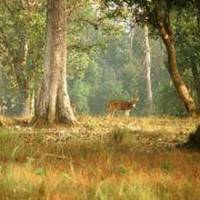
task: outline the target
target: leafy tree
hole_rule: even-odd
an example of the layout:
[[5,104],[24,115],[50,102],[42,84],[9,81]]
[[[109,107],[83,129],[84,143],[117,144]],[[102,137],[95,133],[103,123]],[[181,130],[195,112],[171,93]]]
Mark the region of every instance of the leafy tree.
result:
[[[13,1],[6,1],[4,0],[0,2],[0,42],[1,40],[0,47],[1,57],[0,55],[1,70],[4,75],[8,75],[4,82],[8,82],[11,84],[5,84],[5,92],[1,90],[2,95],[7,92],[7,97],[4,95],[7,104],[11,101],[15,101],[12,103],[10,102],[10,107],[13,108],[13,103],[18,104],[22,114],[30,114],[30,100],[34,90],[36,81],[40,76],[40,68],[42,61],[41,57],[41,53],[43,49],[43,31],[44,19],[42,15],[43,11],[43,7],[40,5],[43,1],[37,2],[38,1],[31,2],[15,0]],[[13,91],[8,95],[8,90]],[[21,106],[19,103],[16,102],[21,102]]]
[[[145,0],[126,0],[122,1],[106,0],[107,6],[108,4],[108,9],[112,8],[112,11],[114,7],[117,14],[121,15],[122,8],[128,8],[133,14],[136,21],[141,24],[147,23],[162,39],[165,45],[168,57],[168,70],[171,78],[175,87],[180,98],[183,102],[187,111],[191,114],[195,116],[197,112],[197,108],[193,99],[189,92],[187,87],[178,70],[177,65],[176,56],[175,39],[171,19],[173,16],[173,11],[176,9],[181,9],[187,6],[187,2],[183,1],[179,2],[180,1],[172,1],[164,0],[160,1],[156,0],[151,1]],[[113,4],[114,1],[114,6]]]
[[[139,91],[140,101],[133,112],[142,115],[146,114],[146,110],[147,97],[144,84],[145,80],[144,70],[142,66],[145,54],[144,49],[144,28],[136,26],[132,20],[134,12],[130,12],[127,6],[114,14],[109,10],[99,10],[104,6],[101,4],[84,0],[78,1],[71,0],[66,2],[68,12],[67,17],[67,68],[69,96],[76,105],[77,112],[91,114],[105,114],[107,101],[114,99],[118,99],[129,100],[135,93],[137,89]],[[9,113],[19,113],[26,104],[26,98],[30,103],[30,97],[40,84],[41,75],[43,72],[43,52],[45,40],[44,31],[46,16],[46,7],[44,1],[24,1],[14,0],[14,1],[1,1],[0,15],[1,21],[0,26],[6,34],[6,38],[8,42],[10,51],[8,52],[4,36],[0,31],[0,49],[1,53],[0,58],[0,70],[2,74],[1,81],[4,87],[0,91],[3,104],[9,105]],[[197,14],[197,9],[191,10],[194,12],[188,12],[188,8],[182,6],[179,12],[176,5],[173,5],[170,11],[174,34],[177,53],[179,70],[184,80],[191,89],[192,94],[197,98],[197,92],[192,71],[192,61],[195,61],[197,70],[199,70],[198,62],[198,42],[196,21],[194,20]],[[151,39],[150,38],[152,70],[152,88],[155,105],[155,113],[163,115],[168,114],[177,115],[181,115],[185,114],[183,107],[173,87],[170,78],[165,69],[166,63],[165,51],[161,45],[159,37],[156,37],[159,29],[152,29],[153,25],[149,24]],[[24,54],[24,50],[26,39],[28,42],[28,51],[26,51],[26,62],[22,62],[18,67],[14,61],[20,60]],[[147,15],[143,12],[139,14],[140,24],[147,21],[140,18]],[[189,16],[195,22],[188,24],[186,20]],[[20,82],[17,78],[15,68],[20,76]],[[14,12],[15,16],[14,18],[10,12]],[[189,33],[194,31],[194,37]],[[26,93],[24,93],[24,88],[26,88]],[[16,57],[16,60],[10,58]],[[25,83],[28,87],[24,87]]]
[[[177,53],[179,66],[183,66],[180,70],[187,80],[188,85],[190,85],[195,97],[196,97],[196,101],[198,102],[198,106],[200,109],[200,65],[199,67],[200,59],[200,54],[199,56],[200,48],[199,42],[200,36],[199,31],[200,26],[198,26],[197,10],[195,7],[191,7],[190,9],[188,8],[180,13],[178,17],[174,19],[174,24],[176,24],[176,35],[175,33],[177,43],[176,44]],[[191,21],[188,24],[187,21]]]

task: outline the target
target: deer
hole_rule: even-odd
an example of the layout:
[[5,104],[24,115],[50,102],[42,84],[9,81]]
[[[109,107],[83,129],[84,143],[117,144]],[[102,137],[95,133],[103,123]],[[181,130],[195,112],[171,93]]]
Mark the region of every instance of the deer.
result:
[[125,111],[125,113],[128,117],[129,115],[131,110],[136,107],[137,102],[139,101],[139,97],[137,96],[132,99],[133,100],[128,101],[122,100],[112,100],[108,102],[107,107],[108,115],[114,116],[117,111]]

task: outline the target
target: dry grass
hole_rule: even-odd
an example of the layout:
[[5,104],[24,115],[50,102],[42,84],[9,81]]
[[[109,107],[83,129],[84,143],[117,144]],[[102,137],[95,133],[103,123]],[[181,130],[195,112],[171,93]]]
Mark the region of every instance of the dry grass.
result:
[[25,199],[76,200],[130,200],[134,199],[143,200],[199,199],[200,193],[200,157],[198,152],[175,148],[175,145],[185,141],[189,133],[195,130],[198,120],[189,119],[167,118],[97,118],[84,116],[79,119],[80,123],[75,127],[56,127],[52,128],[36,129],[29,127],[24,127],[14,124],[10,125],[6,128],[0,128],[0,144],[1,148],[0,155],[0,196],[2,200],[12,199],[21,200]]

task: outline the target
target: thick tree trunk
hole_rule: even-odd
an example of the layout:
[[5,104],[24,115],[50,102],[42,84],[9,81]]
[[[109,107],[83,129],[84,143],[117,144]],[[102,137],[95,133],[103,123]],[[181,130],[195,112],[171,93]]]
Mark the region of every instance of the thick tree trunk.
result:
[[66,20],[65,11],[66,13],[65,4],[65,0],[48,0],[47,15],[47,35],[45,59],[44,70],[44,75],[40,89],[38,95],[36,105],[35,119],[37,123],[45,122],[48,123],[62,122],[63,123],[73,123],[76,121],[75,117],[71,108],[68,94],[67,90],[66,73],[66,62],[67,57],[66,52],[67,48],[66,43]]
[[153,103],[152,91],[151,78],[151,63],[150,46],[149,41],[148,28],[146,24],[144,28],[145,34],[145,52],[144,67],[146,83],[147,99],[147,108],[149,116],[151,113],[152,115]]

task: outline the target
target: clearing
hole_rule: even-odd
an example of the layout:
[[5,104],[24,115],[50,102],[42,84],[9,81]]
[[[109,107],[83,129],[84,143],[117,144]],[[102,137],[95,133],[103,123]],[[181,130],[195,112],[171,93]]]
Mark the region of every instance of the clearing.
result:
[[176,146],[187,141],[188,135],[196,129],[199,119],[182,118],[184,119],[168,117],[163,118],[149,117],[151,118],[119,117],[112,118],[83,116],[79,118],[79,123],[75,127],[59,126],[55,126],[51,128],[41,128],[39,129],[26,126],[22,126],[8,122],[6,127],[0,129],[0,144],[1,148],[0,155],[0,196],[2,200],[44,199],[57,200],[63,199],[74,200],[136,200],[150,200],[187,199],[198,200],[200,195],[200,157],[199,152],[177,148]]

